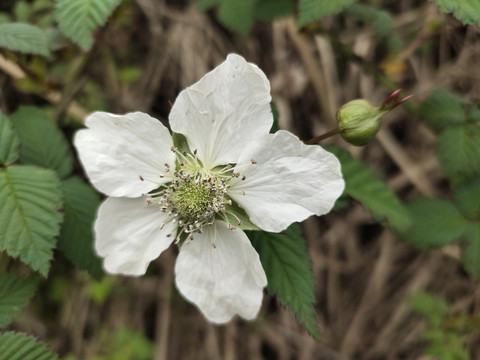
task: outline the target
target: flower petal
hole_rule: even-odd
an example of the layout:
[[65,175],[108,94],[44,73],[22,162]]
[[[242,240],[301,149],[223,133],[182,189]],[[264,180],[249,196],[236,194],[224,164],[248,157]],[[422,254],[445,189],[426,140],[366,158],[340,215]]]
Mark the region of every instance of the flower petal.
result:
[[199,81],[181,92],[176,100],[169,116],[172,131],[185,135],[191,149],[197,149],[198,155],[204,166],[210,169],[217,165],[235,163],[245,146],[245,140],[254,139],[269,132],[273,122],[273,118],[270,106],[270,85],[264,73],[255,65],[247,62],[240,55],[230,54],[225,61],[207,74]]
[[305,145],[294,135],[286,131],[281,130],[274,134],[269,134],[247,145],[234,170],[247,177],[243,181],[239,177],[233,180],[229,194],[248,214],[252,222],[265,231],[278,232],[283,230],[295,221],[302,221],[313,214],[322,215],[329,212],[344,189],[344,183],[338,159],[333,155],[317,145]]
[[[248,320],[254,319],[259,311],[263,296],[263,289],[268,283],[258,255],[243,231],[239,229],[229,230],[226,223],[221,221],[216,221],[213,225],[205,228],[203,234],[195,234],[194,240],[182,246],[175,267],[177,289],[189,300],[194,303],[209,320],[215,323],[227,323],[236,313]],[[216,248],[211,245],[214,241]]]
[[77,132],[74,139],[80,160],[92,184],[100,191],[110,196],[121,197],[137,197],[159,187],[159,184],[164,183],[167,179],[161,179],[158,175],[164,175],[165,163],[174,166],[175,156],[171,149],[173,143],[168,129],[157,120],[144,113],[138,112],[118,115],[102,112],[95,112],[86,119],[87,128]]
[[[96,237],[95,242],[95,249],[100,256],[105,257],[104,266],[107,272],[121,274],[138,276],[144,274],[150,262],[159,256],[172,242],[175,238],[176,232],[176,225],[168,221],[168,215],[161,212],[158,206],[148,204],[141,198],[132,199],[126,198],[110,198],[106,199],[100,206],[94,228]],[[163,228],[162,223],[166,223]]]

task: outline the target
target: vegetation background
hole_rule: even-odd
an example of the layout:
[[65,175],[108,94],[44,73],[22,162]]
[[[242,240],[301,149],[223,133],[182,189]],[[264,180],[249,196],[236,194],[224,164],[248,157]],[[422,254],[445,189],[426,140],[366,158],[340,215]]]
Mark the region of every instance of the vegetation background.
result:
[[[313,271],[316,319],[322,333],[320,342],[311,337],[274,295],[266,295],[259,319],[250,323],[237,319],[225,326],[210,325],[193,306],[183,300],[173,285],[173,269],[177,250],[173,246],[151,265],[146,277],[102,276],[99,261],[91,255],[78,259],[92,239],[87,229],[63,227],[49,272],[34,268],[44,275],[32,300],[5,330],[26,333],[40,339],[65,360],[251,359],[326,359],[480,359],[480,225],[480,137],[479,132],[480,68],[480,5],[475,1],[337,1],[331,10],[324,1],[251,0],[244,3],[228,0],[193,1],[165,0],[107,0],[94,11],[107,22],[93,20],[85,29],[71,18],[61,20],[66,1],[0,1],[0,24],[26,23],[45,30],[47,41],[10,39],[0,25],[0,110],[9,116],[23,143],[33,142],[35,131],[24,118],[45,118],[65,135],[67,151],[73,134],[88,113],[99,109],[117,113],[140,110],[166,122],[171,104],[181,90],[195,82],[234,51],[263,69],[270,81],[279,126],[306,140],[336,128],[336,109],[354,98],[363,98],[378,106],[398,87],[415,97],[387,115],[377,136],[366,147],[353,147],[337,136],[321,142],[348,150],[348,154],[332,147],[342,159],[348,191],[331,214],[301,224]],[[55,168],[63,181],[65,200],[81,194],[90,200],[86,206],[92,215],[100,197],[85,188],[77,159]],[[8,251],[5,238],[0,237],[1,253],[0,270],[32,275],[32,271],[18,260],[6,259]],[[10,288],[1,280],[0,293],[6,300]],[[79,248],[64,244],[70,236],[78,240]],[[28,163],[23,147],[19,162]]]

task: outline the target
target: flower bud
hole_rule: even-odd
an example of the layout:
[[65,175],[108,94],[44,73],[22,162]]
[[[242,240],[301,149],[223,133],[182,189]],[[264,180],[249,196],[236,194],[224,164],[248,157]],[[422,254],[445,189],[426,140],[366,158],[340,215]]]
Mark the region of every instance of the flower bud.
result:
[[380,128],[380,118],[390,110],[372,106],[369,102],[363,99],[357,99],[349,102],[344,105],[337,111],[336,116],[339,132],[343,139],[349,143],[358,146],[364,145],[372,138],[376,135]]
[[385,114],[400,104],[412,97],[411,95],[399,100],[399,94],[403,90],[399,89],[394,92],[385,100],[381,106],[377,107],[373,106],[367,101],[363,99],[352,100],[344,105],[337,111],[336,116],[338,127],[338,131],[344,140],[351,144],[358,146],[364,145],[380,131],[380,120]]

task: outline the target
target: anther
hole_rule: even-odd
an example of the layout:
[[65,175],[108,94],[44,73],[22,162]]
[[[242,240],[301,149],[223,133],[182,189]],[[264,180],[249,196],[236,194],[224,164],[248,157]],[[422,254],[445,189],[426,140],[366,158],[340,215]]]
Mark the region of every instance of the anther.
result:
[[144,179],[142,175],[139,175],[140,180],[143,181],[144,181]]
[[243,180],[243,182],[246,178],[245,174],[244,176],[242,176],[241,180]]
[[257,161],[256,160],[252,158],[251,161],[252,164],[257,164]]

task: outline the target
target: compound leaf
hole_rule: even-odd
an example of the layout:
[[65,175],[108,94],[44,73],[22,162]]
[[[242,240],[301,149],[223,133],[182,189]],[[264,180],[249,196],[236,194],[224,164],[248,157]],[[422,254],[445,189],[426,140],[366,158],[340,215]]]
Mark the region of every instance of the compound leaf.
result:
[[477,0],[434,0],[439,7],[442,12],[448,13],[453,12],[458,19],[465,24],[473,25],[474,24],[480,26],[480,2]]

